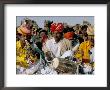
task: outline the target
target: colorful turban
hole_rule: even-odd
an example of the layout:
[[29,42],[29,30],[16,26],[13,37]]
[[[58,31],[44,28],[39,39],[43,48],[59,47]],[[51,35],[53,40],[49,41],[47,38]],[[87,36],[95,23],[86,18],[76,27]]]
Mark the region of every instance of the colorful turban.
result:
[[64,38],[68,39],[70,39],[68,40],[73,39],[74,33],[75,32],[68,32],[64,34]]
[[30,34],[31,32],[26,26],[22,25],[17,29],[18,33],[19,33],[23,35]]
[[56,32],[54,31],[62,32],[64,27],[62,23],[55,24],[57,23],[52,23],[50,28],[51,32]]

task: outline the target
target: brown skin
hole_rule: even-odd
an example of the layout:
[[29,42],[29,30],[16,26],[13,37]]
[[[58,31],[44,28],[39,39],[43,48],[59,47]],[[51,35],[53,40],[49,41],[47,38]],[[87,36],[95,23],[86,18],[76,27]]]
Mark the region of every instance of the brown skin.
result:
[[79,35],[79,30],[77,30],[76,29],[75,34]]
[[91,42],[91,47],[94,47],[94,39],[91,40],[92,44]]
[[45,43],[48,38],[48,35],[47,37],[46,32],[41,32],[40,35],[42,44],[43,43]]
[[46,35],[45,32],[41,32],[40,35],[40,37],[44,37]]
[[51,61],[52,60],[54,59],[51,57],[51,53],[49,51],[45,53],[45,54],[47,58],[47,60]]
[[24,48],[25,44],[26,37],[23,36],[22,35],[20,39],[21,43],[21,47]]
[[87,33],[87,30],[85,28],[82,32],[83,35]]
[[89,35],[88,37],[89,38],[87,39],[91,41],[92,40],[92,36]]
[[63,38],[62,32],[55,31],[53,34],[53,36],[55,40],[56,44],[57,43]]
[[83,37],[84,41],[87,41],[88,39],[88,37],[84,36]]

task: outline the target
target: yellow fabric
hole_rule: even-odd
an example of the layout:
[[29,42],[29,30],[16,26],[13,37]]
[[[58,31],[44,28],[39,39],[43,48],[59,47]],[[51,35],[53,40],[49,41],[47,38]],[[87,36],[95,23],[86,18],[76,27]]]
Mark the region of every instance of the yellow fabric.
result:
[[16,56],[17,64],[19,62],[23,67],[27,67],[28,65],[28,64],[25,58],[26,58],[26,49],[23,48],[23,50],[21,46],[21,41],[20,40],[16,42],[16,46],[17,58]]
[[28,59],[29,57],[31,61],[32,60],[34,63],[36,61],[37,57],[38,56],[35,56],[31,53],[27,54],[27,52],[30,52],[26,49],[30,47],[28,44],[25,48],[22,48],[21,45],[21,41],[16,41],[16,53],[17,51],[16,56],[16,64],[21,66],[25,68],[29,67],[29,62],[28,64],[26,59],[28,55]]
[[21,55],[23,56],[17,56],[17,62],[20,62],[20,65],[26,68],[27,67],[29,66],[25,58],[25,55]]
[[28,34],[25,29],[27,29],[21,26],[17,28],[18,33],[22,34],[23,35],[27,35]]
[[79,49],[82,53],[82,59],[90,59],[89,51],[91,48],[91,42],[89,41],[85,41],[81,43],[79,47]]
[[22,31],[20,27],[17,29],[18,33],[19,33],[23,35],[27,35],[26,34],[22,32]]
[[19,55],[21,53],[19,51],[21,47],[21,43],[20,40],[18,41],[16,41],[16,55]]
[[16,47],[19,48],[21,47],[21,43],[20,40],[16,42]]
[[82,54],[78,52],[75,54],[75,58],[76,58],[81,61],[82,61]]

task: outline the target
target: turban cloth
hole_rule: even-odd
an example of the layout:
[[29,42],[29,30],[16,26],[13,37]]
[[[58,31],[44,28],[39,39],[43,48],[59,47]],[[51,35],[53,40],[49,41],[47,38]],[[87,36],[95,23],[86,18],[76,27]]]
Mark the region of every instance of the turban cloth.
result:
[[88,26],[87,30],[87,34],[90,35],[94,35],[94,28],[92,26]]
[[68,39],[70,39],[68,40],[73,39],[74,33],[75,32],[68,32],[64,34],[64,38]]
[[18,33],[19,33],[23,35],[26,35],[31,33],[31,32],[26,26],[22,25],[17,29]]
[[55,24],[57,23],[52,23],[50,28],[51,32],[56,32],[54,31],[62,32],[64,27],[62,23]]

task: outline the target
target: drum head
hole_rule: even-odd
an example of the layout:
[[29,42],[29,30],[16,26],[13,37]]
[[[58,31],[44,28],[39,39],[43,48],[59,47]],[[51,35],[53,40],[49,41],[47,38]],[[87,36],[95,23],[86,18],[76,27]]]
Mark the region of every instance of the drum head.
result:
[[56,69],[58,67],[59,63],[59,59],[58,58],[54,58],[52,61],[52,66]]

